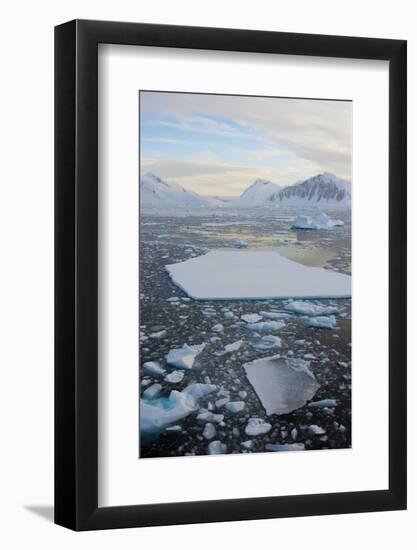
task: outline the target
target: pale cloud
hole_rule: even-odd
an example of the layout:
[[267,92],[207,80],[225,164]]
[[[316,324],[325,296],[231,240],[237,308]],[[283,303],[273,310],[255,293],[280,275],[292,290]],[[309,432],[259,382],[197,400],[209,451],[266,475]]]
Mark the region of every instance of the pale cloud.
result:
[[[221,180],[219,174],[232,178],[234,188],[238,188],[236,177],[247,175],[240,185],[239,193],[250,183],[249,178],[266,177],[279,184],[286,185],[319,172],[328,171],[347,179],[351,178],[352,124],[352,102],[338,101],[212,95],[197,94],[141,92],[141,112],[153,118],[152,124],[159,124],[161,128],[165,125],[173,130],[207,134],[215,145],[216,139],[232,138],[244,138],[251,141],[251,149],[243,147],[235,153],[240,157],[239,166],[214,161],[217,154],[216,146],[205,145],[205,157],[201,159],[200,168],[196,171],[197,163],[187,164],[187,160],[167,158],[154,159],[154,165],[164,172],[154,171],[162,177],[167,177],[178,180],[187,178],[195,191],[200,186],[216,185]],[[173,170],[170,174],[167,167]]]

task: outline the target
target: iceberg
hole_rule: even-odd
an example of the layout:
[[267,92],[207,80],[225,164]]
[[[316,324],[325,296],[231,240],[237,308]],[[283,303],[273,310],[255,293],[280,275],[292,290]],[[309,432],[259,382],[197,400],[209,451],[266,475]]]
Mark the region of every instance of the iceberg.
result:
[[351,296],[351,276],[319,267],[308,267],[287,258],[274,251],[252,250],[212,250],[206,254],[189,259],[185,261],[164,266],[172,281],[192,298],[199,300],[218,300],[308,298],[347,298]]
[[175,390],[171,391],[169,397],[164,397],[152,400],[141,399],[140,404],[140,428],[141,434],[146,435],[158,433],[167,427],[176,423],[181,419],[184,418],[197,409],[199,399],[211,393],[216,389],[216,385],[196,383],[190,385],[180,392]]
[[331,229],[335,227],[343,226],[344,222],[341,220],[333,220],[328,217],[325,213],[321,212],[314,220],[311,216],[303,215],[298,215],[293,222],[291,227],[295,229],[320,230],[318,229]]
[[285,310],[290,312],[304,315],[309,316],[316,316],[333,314],[338,312],[338,308],[334,306],[330,306],[316,305],[312,303],[303,301],[294,301],[284,306]]
[[192,369],[195,359],[200,352],[204,349],[205,345],[204,343],[199,345],[192,345],[184,344],[182,348],[170,350],[166,357],[167,363],[175,367],[185,369]]
[[319,384],[309,368],[309,362],[299,359],[282,358],[278,356],[272,356],[250,362],[243,365],[248,379],[254,389],[268,416],[274,414],[286,414],[303,406],[311,399],[319,388]]

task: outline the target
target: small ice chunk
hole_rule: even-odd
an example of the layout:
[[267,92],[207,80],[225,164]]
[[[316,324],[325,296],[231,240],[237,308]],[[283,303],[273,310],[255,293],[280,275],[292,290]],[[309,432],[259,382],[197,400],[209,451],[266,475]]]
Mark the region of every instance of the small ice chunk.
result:
[[149,361],[149,362],[145,362],[142,366],[143,369],[147,372],[154,375],[161,376],[166,372],[157,361]]
[[230,412],[234,414],[235,414],[241,411],[245,408],[245,403],[242,401],[235,401],[233,402],[229,402],[225,405],[225,409]]
[[305,447],[303,443],[287,443],[285,444],[266,444],[265,446],[265,450],[270,451],[278,452],[287,451],[298,451],[305,450]]
[[214,332],[223,332],[224,328],[222,324],[218,323],[219,324],[214,325],[211,330]]
[[223,313],[224,318],[227,319],[232,319],[234,318],[234,314],[230,311],[228,310]]
[[158,383],[155,383],[148,387],[143,393],[143,397],[150,399],[154,398],[160,393],[162,389],[162,385]]
[[165,428],[165,431],[170,432],[180,432],[182,431],[182,427],[179,425],[176,425],[172,426],[167,426],[169,427]]
[[198,414],[196,418],[197,418],[197,421],[201,422],[205,422],[218,423],[222,422],[224,418],[224,415],[220,414],[216,414],[209,411],[205,412],[203,412]]
[[211,423],[207,423],[206,425],[205,423],[204,429],[202,434],[205,439],[213,439],[213,438],[216,434],[216,430],[213,424]]
[[245,241],[241,239],[235,239],[233,242],[234,246],[236,246],[238,248],[247,247],[248,245],[249,244]]
[[337,313],[338,308],[334,306],[329,306],[317,305],[310,302],[304,301],[294,301],[284,306],[284,309],[291,312],[308,316],[312,316],[327,315]]
[[218,439],[214,441],[210,442],[208,446],[208,454],[211,455],[220,454],[224,454],[227,452],[227,448],[225,444],[221,443]]
[[311,402],[307,405],[310,407],[317,408],[324,408],[328,407],[332,408],[337,406],[337,401],[334,399],[325,399],[319,401]]
[[269,432],[272,428],[271,424],[270,424],[259,418],[250,418],[247,424],[245,429],[245,433],[250,436],[255,436],[265,434]]
[[243,365],[249,381],[252,385],[266,411],[267,415],[276,414],[286,414],[301,407],[315,395],[319,385],[314,375],[309,369],[309,363],[301,359],[281,358],[277,356],[272,356],[250,362]]
[[253,444],[253,440],[246,440],[248,441],[241,442],[240,445],[244,448],[248,450],[252,448],[254,443]]
[[157,433],[164,429],[170,425],[174,424],[197,409],[198,405],[198,400],[215,391],[216,386],[208,384],[195,383],[190,385],[180,392],[175,390],[171,391],[169,397],[163,397],[152,400],[140,399],[140,430],[142,435]]
[[264,318],[274,320],[280,320],[289,318],[290,316],[288,313],[282,312],[261,311],[260,314]]
[[235,342],[227,345],[225,347],[225,351],[228,353],[236,351],[240,348],[243,343],[243,341],[241,340],[239,340]]
[[150,338],[155,339],[159,339],[163,337],[167,334],[167,332],[166,330],[162,330],[158,332],[155,332],[149,335]]
[[313,424],[308,427],[308,431],[309,435],[313,435],[318,436],[324,435],[326,433],[324,429],[317,425],[316,425]]
[[165,376],[165,381],[169,382],[170,383],[177,383],[181,382],[184,376],[184,372],[179,370],[175,370]]
[[251,313],[253,314],[247,314],[241,315],[241,319],[248,323],[255,323],[261,320],[262,318],[262,316],[255,313]]
[[177,297],[171,297],[169,298],[165,301],[172,302],[178,302],[179,300],[179,298]]
[[294,441],[297,439],[298,435],[298,431],[296,427],[294,427],[291,431],[291,436]]
[[257,341],[252,343],[252,346],[256,349],[263,350],[267,350],[276,348],[282,346],[282,343],[281,338],[278,337],[273,335],[266,335],[261,338]]
[[215,401],[215,406],[217,409],[221,408],[227,404],[229,401],[231,399],[227,396],[225,397],[224,397]]
[[260,332],[272,332],[281,329],[286,324],[282,321],[265,321],[263,322],[250,323],[246,327],[253,331]]
[[184,344],[182,348],[170,350],[166,358],[167,363],[174,366],[178,368],[187,369],[192,369],[195,359],[199,353],[203,351],[205,345],[204,343],[199,345],[192,345]]
[[246,398],[247,396],[247,392],[244,390],[241,391],[240,390],[238,396],[239,394],[239,396],[242,400]]
[[308,324],[309,326],[317,328],[324,328],[331,329],[335,328],[336,324],[336,319],[334,315],[329,315],[331,316],[323,316],[313,317],[309,319]]

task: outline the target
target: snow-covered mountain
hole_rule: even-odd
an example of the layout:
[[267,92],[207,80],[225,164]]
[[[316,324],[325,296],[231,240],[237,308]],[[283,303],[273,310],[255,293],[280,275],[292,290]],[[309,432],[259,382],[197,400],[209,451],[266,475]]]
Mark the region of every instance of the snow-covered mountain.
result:
[[194,192],[187,190],[175,182],[167,182],[160,178],[154,174],[149,172],[142,176],[140,188],[140,199],[142,207],[166,208],[167,207],[198,208],[211,206],[210,202],[205,198]]
[[351,207],[351,183],[327,172],[324,173],[311,177],[304,181],[283,188],[268,197],[265,206],[302,207],[328,206],[331,207]]
[[249,208],[253,207],[264,206],[266,202],[274,193],[278,193],[281,188],[276,184],[270,181],[262,179],[257,179],[238,197],[228,202],[226,206],[241,208]]

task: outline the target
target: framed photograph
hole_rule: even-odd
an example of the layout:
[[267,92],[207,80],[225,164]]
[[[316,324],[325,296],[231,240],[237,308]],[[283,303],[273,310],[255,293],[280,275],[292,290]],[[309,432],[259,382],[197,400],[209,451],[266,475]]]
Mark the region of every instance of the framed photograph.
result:
[[76,530],[85,530],[393,510],[406,508],[406,41],[396,40],[76,20],[55,28],[55,251],[56,265],[55,396],[55,523]]

